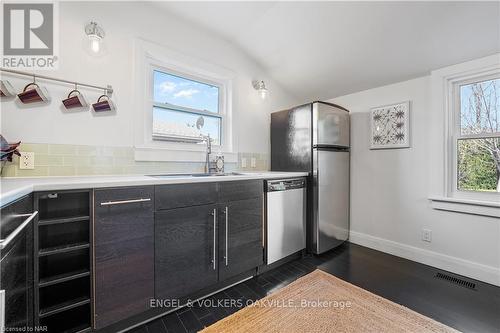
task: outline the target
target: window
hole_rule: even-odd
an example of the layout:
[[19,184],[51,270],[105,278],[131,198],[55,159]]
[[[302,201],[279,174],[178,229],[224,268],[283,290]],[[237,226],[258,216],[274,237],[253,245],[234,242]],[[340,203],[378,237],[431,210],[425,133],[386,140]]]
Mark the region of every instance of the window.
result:
[[499,178],[500,174],[500,79],[496,77],[470,80],[457,83],[455,87],[455,124],[454,147],[456,152],[455,165],[455,189],[459,191],[480,192],[500,192]]
[[222,89],[220,85],[208,81],[171,73],[161,70],[153,69],[153,90],[152,135],[154,140],[162,140],[197,143],[202,141],[204,136],[209,135],[214,145],[221,145],[224,120],[224,115],[221,109],[221,102]]

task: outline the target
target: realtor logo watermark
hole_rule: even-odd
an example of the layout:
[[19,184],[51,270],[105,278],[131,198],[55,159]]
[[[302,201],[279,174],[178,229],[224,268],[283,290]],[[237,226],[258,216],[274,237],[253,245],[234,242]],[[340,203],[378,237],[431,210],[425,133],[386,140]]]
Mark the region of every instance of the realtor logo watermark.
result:
[[2,9],[3,13],[3,40],[2,67],[8,68],[25,69],[57,69],[57,46],[58,42],[56,18],[57,10],[57,3],[17,3],[3,3]]

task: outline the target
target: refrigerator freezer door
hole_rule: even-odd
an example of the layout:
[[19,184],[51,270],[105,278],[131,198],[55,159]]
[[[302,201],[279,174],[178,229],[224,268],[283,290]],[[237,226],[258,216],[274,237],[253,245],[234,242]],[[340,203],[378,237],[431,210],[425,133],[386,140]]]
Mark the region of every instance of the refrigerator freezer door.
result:
[[313,153],[314,159],[314,168],[313,172],[314,182],[313,197],[314,212],[312,230],[312,249],[314,253],[319,254],[329,250],[339,245],[349,238],[349,202],[350,198],[349,189],[349,152],[345,151],[325,150],[315,149]]
[[349,113],[346,111],[331,105],[317,102],[313,104],[313,146],[324,146],[349,147],[350,143],[350,136],[349,132],[350,128],[349,123]]

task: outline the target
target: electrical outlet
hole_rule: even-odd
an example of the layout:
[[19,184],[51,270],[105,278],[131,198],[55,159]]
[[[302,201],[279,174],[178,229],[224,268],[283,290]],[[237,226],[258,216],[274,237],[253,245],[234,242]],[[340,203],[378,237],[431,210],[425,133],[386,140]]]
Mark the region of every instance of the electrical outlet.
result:
[[241,166],[242,168],[246,168],[247,166],[247,159],[245,158],[241,158]]
[[251,168],[256,168],[256,158],[252,157],[251,160]]
[[427,242],[431,242],[432,238],[432,231],[429,229],[423,229],[422,232],[422,240]]
[[19,168],[22,169],[34,169],[35,165],[34,162],[35,156],[34,152],[20,152],[21,156],[19,158],[19,164],[20,162]]

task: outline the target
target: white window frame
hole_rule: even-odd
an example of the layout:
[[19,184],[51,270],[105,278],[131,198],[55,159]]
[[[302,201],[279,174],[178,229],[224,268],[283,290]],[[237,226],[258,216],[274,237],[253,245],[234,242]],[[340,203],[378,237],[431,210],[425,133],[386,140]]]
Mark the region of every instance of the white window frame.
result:
[[428,147],[430,168],[429,198],[432,208],[440,210],[492,217],[500,217],[500,196],[496,193],[492,193],[457,191],[457,140],[458,127],[457,110],[458,100],[456,86],[471,81],[480,81],[485,78],[500,74],[500,53],[439,69],[432,71],[430,78],[430,105],[433,111],[429,117],[429,130],[430,138]]
[[[194,76],[190,74],[181,72],[171,69],[151,64],[150,71],[150,78],[152,86],[150,93],[150,100],[153,109],[155,107],[163,109],[167,109],[205,116],[216,117],[221,120],[219,131],[220,144],[214,144],[214,147],[224,146],[225,135],[224,135],[226,123],[226,113],[225,92],[226,88],[223,83],[211,80],[206,78]],[[175,105],[168,107],[169,104],[154,103],[154,72],[157,71],[176,76],[201,83],[218,87],[218,113]],[[183,138],[177,136],[161,135],[156,135],[152,132],[152,136],[153,140],[183,143],[200,143],[204,140],[201,137],[197,138],[193,138],[189,137]]]
[[500,78],[500,72],[493,71],[493,73],[479,73],[475,75],[469,75],[468,77],[461,80],[456,79],[452,81],[452,101],[450,104],[451,109],[450,112],[453,118],[452,122],[450,122],[452,137],[451,144],[452,146],[450,151],[453,170],[450,174],[452,178],[449,183],[453,187],[449,190],[453,197],[459,197],[475,199],[490,200],[498,200],[500,197],[500,193],[460,190],[458,188],[458,140],[463,139],[476,139],[494,137],[500,137],[500,133],[486,133],[467,135],[463,135],[461,132],[461,114],[460,87],[464,85]]
[[204,162],[206,148],[204,144],[189,142],[181,142],[169,140],[154,140],[152,135],[153,93],[153,70],[157,69],[169,73],[204,82],[211,82],[222,88],[219,92],[220,103],[219,108],[219,114],[223,117],[221,140],[222,145],[216,147],[223,154],[226,162],[237,162],[236,138],[234,130],[235,124],[235,118],[233,112],[233,84],[235,77],[235,73],[229,69],[178,52],[164,46],[137,38],[134,42],[134,105],[134,114],[132,118],[134,133],[135,161],[200,162]]
[[449,158],[450,163],[447,169],[449,189],[448,190],[449,196],[455,198],[472,199],[474,200],[500,202],[500,192],[489,192],[461,190],[458,189],[458,140],[463,139],[476,139],[494,137],[500,137],[500,133],[487,133],[464,135],[461,132],[461,114],[460,91],[461,86],[477,82],[481,82],[500,78],[500,70],[491,70],[491,71],[472,73],[462,76],[457,77],[449,81],[449,97],[450,99],[448,112],[450,116],[449,126],[450,140]]

